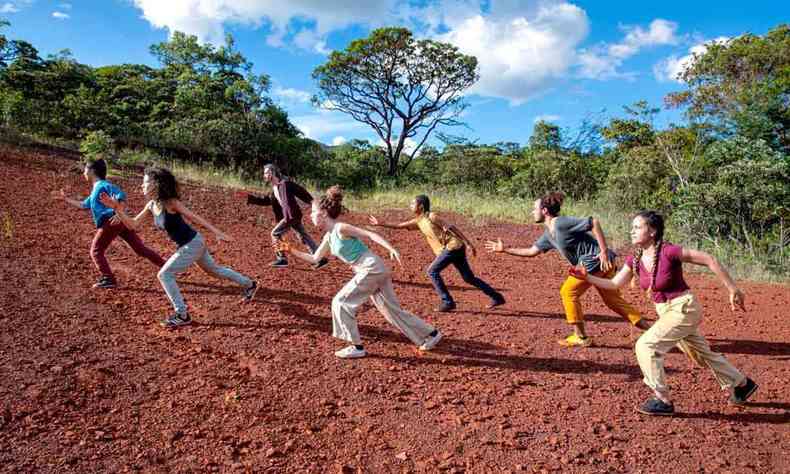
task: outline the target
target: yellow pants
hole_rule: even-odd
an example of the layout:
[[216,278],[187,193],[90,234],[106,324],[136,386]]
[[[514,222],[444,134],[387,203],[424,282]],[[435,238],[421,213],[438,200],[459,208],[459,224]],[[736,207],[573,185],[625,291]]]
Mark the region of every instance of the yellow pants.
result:
[[[570,324],[580,323],[584,322],[584,317],[580,301],[581,297],[592,285],[586,281],[569,276],[562,285],[560,292],[566,316],[566,320]],[[616,313],[627,319],[635,326],[642,318],[638,310],[624,300],[619,290],[606,290],[596,287],[596,289],[601,296],[606,306]],[[609,279],[613,278],[617,271],[614,267],[609,271],[604,273],[600,271],[593,274],[595,276]]]

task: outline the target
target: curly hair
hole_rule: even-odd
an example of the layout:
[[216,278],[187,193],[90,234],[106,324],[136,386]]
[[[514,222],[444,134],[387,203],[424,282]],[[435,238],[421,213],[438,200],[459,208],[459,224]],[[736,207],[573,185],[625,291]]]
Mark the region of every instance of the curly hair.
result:
[[319,202],[319,209],[324,210],[330,218],[335,219],[345,211],[344,207],[342,206],[343,194],[342,188],[338,185],[334,185],[327,190],[324,196],[322,196]]
[[173,199],[180,199],[179,186],[173,174],[167,168],[151,167],[145,169],[144,174],[151,181],[155,188],[155,200],[161,203]]
[[[662,248],[664,232],[664,219],[662,215],[654,211],[641,211],[634,217],[641,217],[648,226],[655,231],[655,251],[653,261],[651,279],[650,285],[647,291],[649,297],[653,295],[652,294],[656,279],[660,254]],[[634,286],[639,282],[639,269],[641,260],[644,250],[640,247],[635,250],[633,274],[631,285]]]
[[540,208],[545,208],[553,216],[559,215],[562,204],[564,200],[564,194],[560,192],[550,192],[540,198]]

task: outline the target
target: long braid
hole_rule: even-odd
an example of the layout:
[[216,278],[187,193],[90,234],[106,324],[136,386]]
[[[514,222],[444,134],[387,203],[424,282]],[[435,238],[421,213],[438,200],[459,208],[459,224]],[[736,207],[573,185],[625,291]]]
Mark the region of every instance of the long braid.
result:
[[631,281],[630,285],[632,289],[639,285],[639,271],[641,259],[643,254],[643,250],[641,247],[637,247],[635,251],[634,258],[634,267],[631,272],[633,272]]
[[653,259],[653,265],[652,269],[651,282],[650,286],[648,290],[648,297],[652,299],[652,295],[656,280],[658,268],[658,264],[663,241],[659,239],[655,244],[655,251]]

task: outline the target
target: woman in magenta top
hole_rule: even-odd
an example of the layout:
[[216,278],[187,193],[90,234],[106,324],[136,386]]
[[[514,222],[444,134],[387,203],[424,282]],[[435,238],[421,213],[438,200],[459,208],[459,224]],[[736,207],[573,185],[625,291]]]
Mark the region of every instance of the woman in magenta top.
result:
[[728,273],[715,258],[706,253],[686,248],[663,241],[664,221],[662,216],[653,211],[642,211],[634,218],[631,233],[632,242],[636,247],[635,255],[626,259],[625,265],[612,280],[588,275],[584,268],[571,268],[571,274],[604,289],[615,289],[623,286],[630,280],[636,280],[654,301],[659,320],[638,339],[635,350],[645,383],[653,390],[654,396],[637,408],[639,412],[650,415],[674,415],[674,407],[665,381],[664,356],[671,348],[680,343],[690,350],[695,360],[709,367],[722,388],[730,391],[730,401],[735,404],[743,404],[757,390],[757,384],[745,376],[720,354],[712,351],[708,343],[699,331],[702,315],[702,307],[690,291],[683,277],[682,264],[689,263],[705,266],[721,279],[729,291],[730,304],[733,311],[738,307],[745,311],[744,296]]

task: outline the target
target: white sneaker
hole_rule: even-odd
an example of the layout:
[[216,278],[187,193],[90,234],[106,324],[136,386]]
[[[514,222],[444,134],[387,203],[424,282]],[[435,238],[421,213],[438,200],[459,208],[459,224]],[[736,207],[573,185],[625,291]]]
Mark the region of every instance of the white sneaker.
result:
[[436,335],[425,340],[422,345],[419,346],[419,350],[424,351],[429,351],[433,349],[441,340],[444,335],[440,332],[438,330]]
[[366,351],[363,348],[362,350],[358,349],[353,345],[351,345],[335,352],[336,357],[345,359],[354,358],[361,358],[367,355]]

